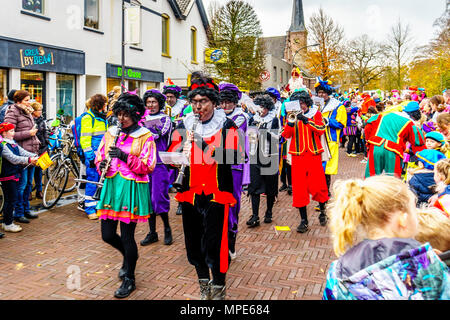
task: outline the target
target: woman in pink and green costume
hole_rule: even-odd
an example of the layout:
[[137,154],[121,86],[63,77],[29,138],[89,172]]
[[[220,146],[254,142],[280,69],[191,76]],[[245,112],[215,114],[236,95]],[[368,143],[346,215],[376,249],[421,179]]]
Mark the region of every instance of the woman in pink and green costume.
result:
[[[111,127],[104,136],[99,147],[95,162],[99,172],[105,169],[108,157],[112,158],[109,169],[107,168],[106,177],[99,201],[96,208],[97,214],[101,220],[101,231],[103,240],[121,252],[123,256],[123,265],[119,272],[119,277],[123,282],[119,289],[113,294],[117,298],[126,298],[135,288],[135,271],[138,254],[136,242],[134,236],[137,222],[147,222],[152,210],[148,185],[149,181],[148,175],[152,172],[156,164],[156,149],[153,137],[149,130],[138,125],[138,123],[145,111],[144,104],[141,98],[132,94],[126,93],[121,95],[112,110],[122,126],[116,145],[112,145],[118,132],[118,126]],[[117,233],[117,227],[120,221],[120,237]]]

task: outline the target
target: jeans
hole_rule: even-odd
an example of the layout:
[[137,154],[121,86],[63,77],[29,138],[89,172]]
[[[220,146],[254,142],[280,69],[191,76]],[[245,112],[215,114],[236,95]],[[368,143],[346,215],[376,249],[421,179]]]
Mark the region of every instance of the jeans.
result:
[[43,173],[41,168],[39,167],[35,167],[34,177],[34,181],[36,190],[36,194],[37,193],[42,191],[42,179]]
[[20,179],[18,185],[18,199],[16,203],[14,217],[17,218],[23,217],[25,213],[30,213],[30,207],[29,196],[31,192],[32,188],[32,184],[34,176],[34,172],[35,168],[34,166],[30,166],[22,171]]

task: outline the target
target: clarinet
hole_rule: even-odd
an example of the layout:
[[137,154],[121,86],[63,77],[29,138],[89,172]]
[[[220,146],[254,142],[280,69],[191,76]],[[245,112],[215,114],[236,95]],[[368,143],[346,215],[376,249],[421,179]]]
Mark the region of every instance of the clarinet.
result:
[[[108,159],[106,165],[102,171],[102,173],[98,183],[97,184],[97,188],[95,193],[92,198],[95,200],[99,200],[102,190],[104,183],[105,178],[106,180],[106,174],[109,169],[111,164],[112,158],[107,155]],[[117,132],[114,138],[113,146],[116,146],[116,144],[120,135],[122,129],[122,125],[119,121],[117,127]]]
[[[179,192],[183,191],[182,190],[182,183],[185,176],[185,172],[187,167],[187,165],[183,164],[180,169],[177,178],[173,184],[173,187]],[[190,144],[193,142],[196,129],[197,125],[198,125],[200,116],[196,113],[195,117],[192,130],[193,134],[192,133],[192,138],[188,139],[185,143],[186,146],[186,144]],[[189,159],[190,159],[191,152],[189,152],[188,160]]]

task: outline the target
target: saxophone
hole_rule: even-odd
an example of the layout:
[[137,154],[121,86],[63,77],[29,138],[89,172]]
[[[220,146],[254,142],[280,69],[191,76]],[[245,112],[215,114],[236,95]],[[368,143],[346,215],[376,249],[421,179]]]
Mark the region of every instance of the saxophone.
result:
[[[179,170],[179,172],[177,178],[173,184],[173,187],[179,192],[183,191],[182,190],[182,186],[183,180],[185,176],[185,172],[187,167],[187,165],[183,164]],[[194,135],[198,124],[200,119],[200,117],[197,113],[195,116],[193,125],[192,130],[192,137],[185,142],[185,145],[191,145],[194,140]],[[190,159],[191,151],[190,150],[188,157],[189,161]]]

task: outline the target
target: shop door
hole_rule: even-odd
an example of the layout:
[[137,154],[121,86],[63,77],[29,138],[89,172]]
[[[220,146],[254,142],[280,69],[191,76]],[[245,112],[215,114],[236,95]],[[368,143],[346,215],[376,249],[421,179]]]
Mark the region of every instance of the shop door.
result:
[[21,82],[21,89],[23,90],[27,90],[30,94],[31,96],[31,100],[35,100],[43,105],[43,117],[47,119],[46,110],[46,98],[45,81],[33,80],[26,80],[22,79]]

